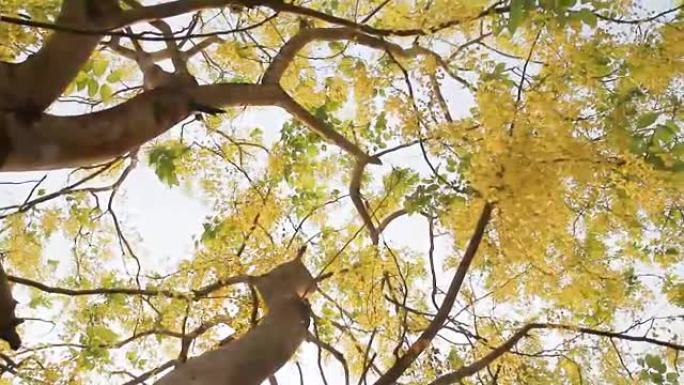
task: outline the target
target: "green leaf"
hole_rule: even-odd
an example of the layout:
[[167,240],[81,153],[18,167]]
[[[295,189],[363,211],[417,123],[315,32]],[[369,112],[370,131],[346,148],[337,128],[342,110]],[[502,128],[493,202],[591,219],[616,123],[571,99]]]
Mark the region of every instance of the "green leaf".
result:
[[375,130],[378,131],[385,131],[387,128],[387,120],[384,112],[381,112],[378,116],[375,123]]
[[630,150],[632,153],[640,155],[647,151],[648,145],[648,144],[644,137],[636,135],[631,138],[630,146]]
[[103,84],[100,89],[100,94],[102,101],[106,103],[110,101],[113,93],[111,87],[107,84]]
[[88,80],[86,79],[76,80],[76,89],[77,91],[81,91],[85,89],[86,88],[88,84]]
[[512,0],[511,3],[510,15],[507,27],[512,36],[520,24],[523,20],[524,12],[524,0]]
[[189,149],[188,147],[178,142],[167,142],[159,145],[151,149],[148,157],[149,163],[154,169],[160,180],[169,186],[174,186],[179,184],[176,163]]
[[672,154],[676,157],[684,157],[684,142],[680,143],[678,143],[673,146],[672,150]]
[[675,138],[676,134],[676,129],[673,129],[673,126],[669,124],[663,124],[656,126],[653,139],[664,144],[668,144]]
[[331,51],[341,51],[345,46],[342,42],[334,41],[333,42],[329,42],[328,45]]
[[124,72],[119,69],[118,69],[111,72],[106,79],[108,82],[113,83],[120,81]]
[[117,334],[105,326],[101,325],[95,325],[89,331],[90,336],[92,341],[97,344],[107,344],[115,342],[118,338]]
[[87,86],[87,92],[89,97],[93,97],[98,94],[97,93],[99,88],[98,82],[93,79],[88,79]]
[[597,24],[597,17],[591,10],[587,9],[583,9],[577,12],[577,14],[580,20],[592,28],[595,28]]
[[645,128],[649,126],[654,123],[657,119],[659,115],[658,113],[654,112],[650,112],[642,115],[637,119],[637,123],[636,124],[637,128]]
[[666,249],[665,254],[668,255],[678,255],[679,253],[678,249],[674,247],[670,247]]
[[645,361],[648,367],[655,369],[655,368],[660,366],[662,364],[661,361],[660,357],[651,354],[647,354],[645,357]]
[[661,373],[657,372],[651,372],[650,375],[651,380],[655,383],[658,384],[662,384],[664,380],[663,376]]
[[93,73],[98,76],[99,76],[103,75],[108,66],[108,62],[104,60],[95,60],[93,63],[92,70],[93,68]]
[[464,363],[456,349],[452,348],[449,353],[447,357],[447,359],[452,369],[453,368],[460,368]]

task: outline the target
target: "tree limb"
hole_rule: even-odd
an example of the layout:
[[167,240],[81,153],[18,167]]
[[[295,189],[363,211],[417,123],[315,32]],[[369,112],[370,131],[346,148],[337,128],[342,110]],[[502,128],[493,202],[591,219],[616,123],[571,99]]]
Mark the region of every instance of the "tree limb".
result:
[[315,335],[310,332],[308,332],[306,340],[317,345],[322,349],[327,351],[334,357],[339,361],[343,369],[345,378],[345,385],[349,385],[349,371],[347,362],[344,356],[340,351],[336,349],[331,345],[321,340]]
[[8,278],[1,264],[0,265],[0,339],[4,340],[8,342],[12,350],[17,350],[21,345],[21,340],[15,328],[24,321],[16,317],[15,310],[17,303],[12,294],[11,287],[8,282]]
[[684,351],[684,345],[678,344],[672,342],[659,340],[643,336],[632,336],[616,332],[604,331],[588,328],[569,325],[549,323],[529,323],[522,327],[511,336],[507,341],[495,348],[483,357],[469,365],[464,366],[455,371],[442,375],[433,381],[428,385],[446,385],[456,383],[464,378],[474,374],[486,367],[499,357],[504,354],[510,351],[517,342],[524,337],[533,329],[557,329],[570,331],[580,333],[639,342],[644,342],[674,349],[680,351]]
[[[12,63],[0,62],[0,110],[20,110],[30,114],[41,112],[57,99],[76,75],[96,47],[101,37],[58,32],[52,34],[37,52],[20,63]],[[63,0],[61,11],[57,19],[57,23],[69,26],[88,28],[98,26],[110,27],[111,20],[120,13],[117,0]],[[53,69],[46,72],[46,68]]]
[[266,84],[279,82],[283,74],[294,58],[296,54],[308,44],[315,41],[352,41],[357,44],[376,49],[385,51],[400,57],[411,58],[423,55],[426,56],[434,57],[446,72],[451,74],[451,72],[446,64],[441,57],[432,51],[416,45],[406,49],[397,44],[386,41],[378,37],[365,33],[353,28],[325,28],[303,29],[284,44],[266,71],[261,82]]
[[421,334],[418,338],[409,348],[406,353],[397,360],[375,383],[375,385],[389,385],[394,384],[405,371],[429,345],[447,319],[455,301],[470,265],[474,258],[477,250],[484,236],[485,229],[490,219],[493,207],[491,203],[485,203],[472,236],[468,244],[462,260],[459,264],[445,297],[437,313],[428,326]]
[[188,292],[184,292],[160,289],[115,288],[74,289],[55,287],[39,282],[25,278],[12,275],[8,275],[7,280],[14,283],[34,288],[47,293],[58,294],[70,296],[107,295],[119,294],[130,295],[155,296],[161,296],[171,298],[187,299],[198,300],[219,289],[227,286],[242,283],[249,283],[252,278],[251,276],[241,275],[220,279],[212,283]]

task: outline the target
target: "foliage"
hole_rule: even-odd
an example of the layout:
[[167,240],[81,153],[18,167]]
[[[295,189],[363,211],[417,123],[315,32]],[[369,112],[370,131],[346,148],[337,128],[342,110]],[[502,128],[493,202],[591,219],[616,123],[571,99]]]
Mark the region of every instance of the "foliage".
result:
[[[193,250],[180,260],[166,261],[140,234],[145,221],[128,206],[138,160],[132,156],[107,165],[84,185],[72,186],[73,178],[86,178],[94,169],[78,170],[62,189],[55,183],[37,194],[25,185],[4,185],[0,245],[7,273],[64,289],[104,289],[101,295],[61,295],[16,283],[21,302],[16,313],[56,323],[44,336],[30,319],[20,329],[26,348],[14,355],[12,383],[125,383],[126,372],[145,373],[176,357],[188,341],[191,355],[216,347],[227,328],[238,336],[252,326],[253,298],[247,285],[226,285],[197,298],[192,291],[240,274],[260,274],[291,257],[298,244],[310,243],[305,262],[313,272],[332,272],[312,301],[318,340],[337,350],[322,352],[327,371],[341,363],[335,353],[343,354],[354,382],[362,375],[374,380],[405,353],[438,312],[454,270],[459,266],[485,202],[493,203],[495,211],[449,318],[431,345],[405,373],[401,383],[424,384],[483,358],[530,322],[610,330],[682,344],[684,296],[684,13],[681,7],[658,16],[649,1],[558,0],[462,1],[449,0],[383,1],[314,0],[295,4],[376,28],[367,33],[413,52],[407,56],[366,46],[360,41],[313,41],[294,57],[280,81],[284,89],[313,115],[369,153],[380,154],[385,166],[366,165],[360,176],[362,205],[382,238],[374,245],[366,221],[347,195],[354,180],[355,159],[299,122],[269,109],[232,108],[224,115],[194,117],[143,147],[144,163],[167,189],[177,189],[206,206],[202,227],[192,234]],[[572,328],[533,329],[511,350],[462,383],[585,384],[677,384],[683,361],[673,348],[587,334]],[[227,33],[189,62],[191,72],[203,82],[257,82],[283,43],[306,28],[332,26],[322,19],[284,13],[248,31]],[[131,62],[111,50],[101,49],[82,68],[53,110],[57,113],[75,99],[101,110],[134,97],[142,78]],[[45,31],[0,24],[0,59],[14,62],[43,43]],[[257,6],[221,12],[209,8],[196,15],[203,34],[261,22],[266,13]],[[8,1],[0,9],[3,14],[26,14],[35,20],[48,20],[58,13],[58,1]],[[183,242],[175,229],[186,218],[183,207],[168,207],[179,222],[154,223],[170,244]],[[121,287],[176,292],[175,296],[122,294],[107,291]],[[409,231],[390,226],[411,223]],[[177,30],[190,22],[181,18]]]

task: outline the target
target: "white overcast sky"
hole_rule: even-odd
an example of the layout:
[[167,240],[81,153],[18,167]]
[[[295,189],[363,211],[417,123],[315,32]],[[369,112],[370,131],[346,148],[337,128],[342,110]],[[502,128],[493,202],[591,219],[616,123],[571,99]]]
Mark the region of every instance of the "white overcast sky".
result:
[[[203,232],[202,223],[211,211],[195,192],[180,187],[170,188],[160,182],[152,170],[142,162],[127,179],[116,200],[117,212],[126,228],[136,233],[140,240],[135,246],[144,268],[153,271],[164,265],[170,270],[180,260],[192,257],[194,251],[193,236],[199,236]],[[386,241],[394,247],[409,247],[424,255],[428,249],[427,227],[423,218],[419,216],[405,216],[393,222],[384,234]],[[278,108],[253,108],[232,124],[246,128],[261,127],[267,137],[278,138],[281,124],[290,118]],[[383,158],[384,166],[374,168],[374,172],[388,172],[392,166],[411,167],[428,176],[428,171],[425,166],[418,148],[413,147]],[[312,344],[304,343],[299,360],[305,371],[307,385],[322,383],[316,364],[316,350]],[[451,110],[456,116],[466,114],[472,103],[472,99],[458,92],[460,85],[453,84],[444,88],[450,103]],[[70,261],[70,242],[56,235],[45,250],[46,258]],[[28,187],[23,188],[0,186],[0,207],[23,201]],[[23,338],[30,345],[50,337],[50,325],[32,324],[30,333]],[[277,376],[280,384],[297,384],[299,380],[296,367],[289,363]],[[41,178],[45,173],[0,173],[0,181],[15,181]],[[338,364],[334,359],[326,363],[328,378],[331,384],[340,384],[342,379]],[[61,188],[66,171],[52,172],[44,186],[49,190]],[[52,110],[54,114],[70,115],[80,112],[74,104],[58,104]],[[669,0],[645,0],[643,4],[652,9],[667,9],[673,4]],[[438,262],[450,248],[447,238],[437,238],[437,252]],[[21,303],[25,303],[29,300],[25,290],[18,287],[15,291]],[[451,274],[440,274],[441,287],[446,287]],[[27,333],[29,328],[23,327],[22,332]],[[22,312],[21,305],[18,312]]]

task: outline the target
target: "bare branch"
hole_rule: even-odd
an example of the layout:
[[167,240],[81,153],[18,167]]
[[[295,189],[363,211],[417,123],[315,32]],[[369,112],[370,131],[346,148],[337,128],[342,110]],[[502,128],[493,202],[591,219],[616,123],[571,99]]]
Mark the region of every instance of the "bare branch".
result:
[[378,37],[367,34],[362,32],[357,29],[347,28],[317,28],[315,29],[303,29],[282,46],[279,52],[267,69],[262,80],[263,84],[271,84],[279,82],[283,74],[298,52],[308,44],[315,41],[352,41],[357,44],[385,51],[393,55],[407,58],[411,58],[423,55],[435,58],[445,72],[458,81],[470,87],[467,82],[451,72],[448,66],[440,56],[434,52],[426,48],[416,45],[406,49],[397,44],[386,41]]
[[323,349],[327,351],[334,357],[339,361],[343,369],[345,377],[345,385],[349,385],[349,371],[347,362],[344,356],[340,351],[336,349],[331,345],[321,340],[316,336],[310,332],[309,332],[307,336],[307,341],[311,342],[319,346],[319,348]]
[[684,4],[658,13],[649,17],[644,18],[640,19],[619,19],[604,15],[598,12],[593,12],[598,18],[607,21],[620,24],[630,24],[635,25],[653,21],[657,19],[670,14],[676,12],[681,9],[684,8]]
[[161,296],[171,298],[198,300],[217,290],[227,286],[242,283],[248,283],[253,279],[249,276],[243,275],[220,279],[215,282],[189,292],[183,292],[159,289],[116,288],[73,289],[50,286],[42,283],[25,278],[12,275],[7,275],[8,281],[18,284],[35,288],[44,292],[72,296],[101,295],[123,294],[128,295],[157,296]]
[[375,385],[389,385],[393,384],[430,344],[448,317],[470,265],[483,238],[485,229],[490,219],[493,206],[489,203],[485,203],[472,236],[468,244],[462,260],[459,264],[446,295],[436,315],[427,327],[410,347],[405,354],[396,361],[375,383]]
[[437,378],[429,385],[446,385],[456,383],[466,377],[474,374],[481,370],[505,353],[509,352],[518,341],[524,337],[533,329],[557,329],[592,335],[619,339],[638,342],[644,342],[673,349],[679,351],[684,351],[684,345],[678,344],[672,342],[659,340],[643,336],[631,336],[625,334],[569,325],[548,323],[529,323],[522,327],[505,342],[478,360],[453,372],[448,373]]
[[378,245],[379,237],[378,232],[369,214],[364,201],[362,200],[360,190],[361,180],[366,163],[361,161],[357,161],[352,171],[352,175],[349,187],[349,194],[352,201],[363,222],[369,233],[371,240],[374,245]]
[[379,158],[370,156],[363,150],[333,129],[328,126],[322,121],[308,111],[283,91],[282,91],[277,104],[286,110],[298,119],[310,127],[314,131],[344,150],[355,156],[357,160],[361,160],[365,163],[377,164],[381,164]]
[[404,209],[400,209],[386,216],[379,224],[377,228],[378,233],[381,234],[391,222],[400,217],[407,214],[408,212]]
[[163,372],[167,369],[177,365],[179,363],[175,358],[174,360],[170,360],[156,368],[146,372],[138,376],[132,380],[125,383],[122,385],[134,385],[142,383],[146,380],[153,376]]

